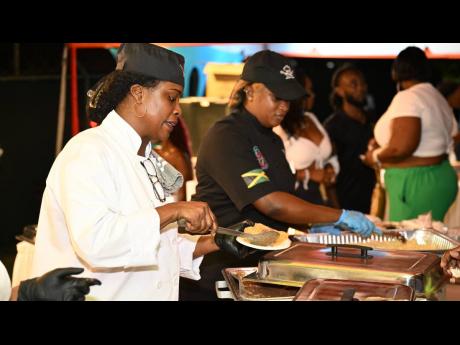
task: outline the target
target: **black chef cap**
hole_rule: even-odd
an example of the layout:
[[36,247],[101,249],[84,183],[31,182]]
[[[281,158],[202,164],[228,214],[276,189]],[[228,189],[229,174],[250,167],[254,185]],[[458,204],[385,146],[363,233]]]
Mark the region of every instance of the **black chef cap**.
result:
[[184,64],[185,60],[183,56],[172,51],[159,46],[147,43],[122,43],[117,54],[117,63],[116,70],[132,72],[153,77],[159,80],[172,82],[184,86]]

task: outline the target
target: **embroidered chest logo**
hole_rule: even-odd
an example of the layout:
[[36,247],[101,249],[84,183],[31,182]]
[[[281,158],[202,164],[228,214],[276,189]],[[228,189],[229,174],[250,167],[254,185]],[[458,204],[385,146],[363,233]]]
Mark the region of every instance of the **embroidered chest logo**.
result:
[[269,166],[268,163],[260,150],[258,146],[253,146],[253,151],[255,155],[261,169],[266,170],[270,167]]
[[289,65],[285,65],[280,72],[281,74],[285,75],[285,79],[294,79],[294,72]]
[[246,184],[248,189],[250,189],[255,186],[261,183],[268,182],[270,181],[268,176],[266,174],[262,169],[254,169],[252,170],[247,172],[241,175],[241,176]]

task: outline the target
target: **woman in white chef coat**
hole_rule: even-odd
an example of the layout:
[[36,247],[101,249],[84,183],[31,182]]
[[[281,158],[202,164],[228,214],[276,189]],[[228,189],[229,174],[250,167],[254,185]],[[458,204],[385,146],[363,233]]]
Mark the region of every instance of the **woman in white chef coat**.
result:
[[6,268],[0,260],[0,301],[6,301],[10,300],[12,290],[11,287],[11,281],[8,273],[6,269]]
[[184,57],[161,47],[144,43],[127,43],[121,45],[117,55],[117,69],[102,79],[94,90],[89,91],[88,109],[91,119],[101,125],[81,132],[71,139],[56,159],[47,178],[38,224],[32,275],[38,276],[57,267],[84,267],[84,276],[100,280],[102,285],[92,287],[86,300],[178,300],[179,275],[193,279],[200,279],[199,266],[205,253],[218,250],[212,235],[195,236],[178,234],[176,221],[184,218],[188,232],[197,234],[216,230],[215,217],[205,202],[173,202],[172,194],[182,185],[183,178],[174,168],[152,151],[151,144],[167,138],[176,124],[181,113],[179,101],[183,88]]

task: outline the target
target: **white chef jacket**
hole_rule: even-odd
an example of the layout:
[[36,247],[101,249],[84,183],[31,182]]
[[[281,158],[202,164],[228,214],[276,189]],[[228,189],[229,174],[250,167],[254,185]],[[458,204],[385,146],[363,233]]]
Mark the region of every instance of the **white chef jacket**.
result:
[[70,140],[54,162],[47,179],[38,222],[35,253],[31,272],[32,276],[39,276],[57,267],[84,267],[85,271],[80,276],[97,278],[102,282],[102,286],[92,286],[86,300],[178,300],[179,275],[200,280],[199,269],[203,257],[193,259],[193,253],[199,236],[178,235],[176,223],[169,225],[169,229],[160,234],[160,218],[155,208],[173,200],[172,196],[163,204],[157,199],[147,173],[140,162],[148,157],[152,145],[147,146],[145,158],[137,155],[142,140],[135,130],[113,110],[98,127],[83,131]]
[[11,281],[8,273],[6,269],[6,268],[0,260],[0,301],[8,301],[10,300],[11,292]]

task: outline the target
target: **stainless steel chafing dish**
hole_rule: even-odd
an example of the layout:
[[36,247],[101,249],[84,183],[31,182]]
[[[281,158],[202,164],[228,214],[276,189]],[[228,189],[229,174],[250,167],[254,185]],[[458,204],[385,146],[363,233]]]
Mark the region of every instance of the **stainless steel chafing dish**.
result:
[[289,248],[281,251],[270,252],[260,259],[257,271],[242,278],[242,281],[247,281],[285,286],[302,287],[305,282],[314,279],[335,279],[393,283],[401,284],[411,287],[415,292],[417,297],[433,297],[442,287],[445,280],[440,264],[440,258],[435,254],[409,251],[380,251],[367,247],[352,245],[327,245],[303,243],[296,243]]
[[338,236],[322,233],[301,235],[293,237],[300,242],[327,244],[358,244],[371,247],[377,250],[406,250],[438,254],[442,254],[447,250],[449,250],[459,245],[459,242],[436,231],[423,229],[417,230],[393,230],[390,232],[398,232],[406,238],[407,242],[403,243],[399,241],[393,236],[385,236],[373,235],[367,239],[353,233],[345,232]]
[[314,279],[305,283],[293,300],[296,301],[321,301],[325,300],[330,301],[412,301],[414,297],[413,289],[405,285],[391,283],[371,282],[347,280],[327,279]]
[[246,276],[257,271],[257,267],[243,267],[241,268],[228,268],[221,271],[226,281],[220,281],[216,282],[216,293],[218,297],[222,299],[229,298],[238,301],[292,301],[300,289],[298,287],[274,285],[256,282],[249,280],[247,281],[243,279]]

